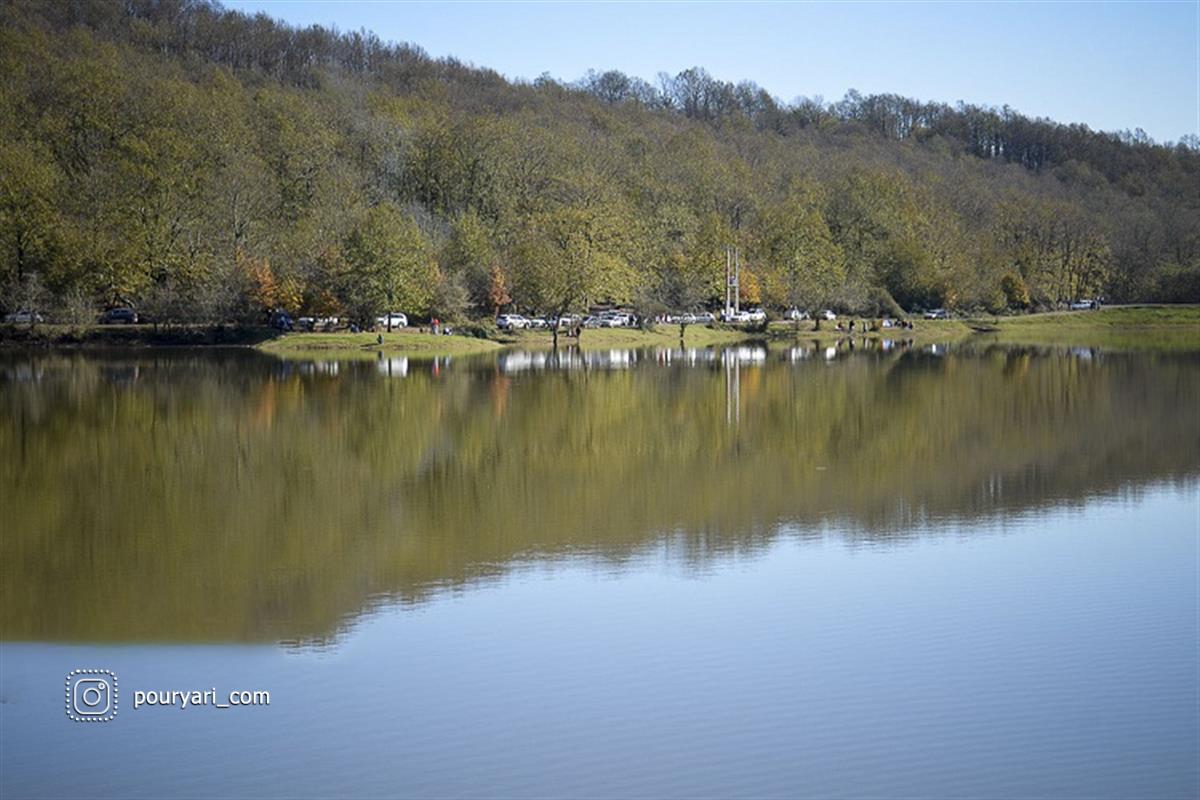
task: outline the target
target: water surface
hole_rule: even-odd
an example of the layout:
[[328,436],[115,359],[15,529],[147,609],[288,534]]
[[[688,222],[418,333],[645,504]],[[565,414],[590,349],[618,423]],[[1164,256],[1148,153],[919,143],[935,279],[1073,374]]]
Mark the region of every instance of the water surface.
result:
[[[479,359],[285,362],[241,350],[0,356],[0,614],[4,796],[394,795],[515,796],[1194,796],[1200,788],[1197,544],[1200,509],[1200,359],[1193,354],[1131,355],[1077,349],[903,347],[503,353]],[[63,676],[76,667],[113,669],[124,701],[113,722],[84,726],[63,713]],[[134,689],[269,689],[271,706],[227,710],[130,707]]]

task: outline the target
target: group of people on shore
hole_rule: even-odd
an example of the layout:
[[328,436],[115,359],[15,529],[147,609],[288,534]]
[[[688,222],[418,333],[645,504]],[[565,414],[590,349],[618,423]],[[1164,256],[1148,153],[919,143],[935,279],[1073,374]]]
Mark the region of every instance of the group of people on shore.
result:
[[[914,326],[911,321],[904,319],[893,320],[886,318],[877,323],[873,321],[861,321],[858,325],[858,330],[863,333],[895,328],[912,330]],[[842,332],[854,333],[856,329],[856,320],[851,319],[846,325],[838,321],[835,326],[835,330]]]

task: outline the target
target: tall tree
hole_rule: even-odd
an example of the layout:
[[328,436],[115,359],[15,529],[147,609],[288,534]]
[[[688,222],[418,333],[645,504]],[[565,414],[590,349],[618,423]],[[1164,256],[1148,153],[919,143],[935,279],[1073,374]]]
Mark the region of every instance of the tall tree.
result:
[[420,315],[426,314],[430,309],[439,275],[431,248],[415,222],[392,204],[382,204],[369,210],[361,222],[347,235],[342,251],[341,268],[336,279],[341,301],[353,319],[365,326],[371,325],[376,315],[398,311]]

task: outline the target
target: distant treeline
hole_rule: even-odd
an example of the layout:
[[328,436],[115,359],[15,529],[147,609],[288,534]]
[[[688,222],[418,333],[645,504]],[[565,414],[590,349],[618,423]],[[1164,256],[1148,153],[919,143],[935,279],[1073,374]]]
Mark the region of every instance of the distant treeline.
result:
[[751,82],[720,82],[698,67],[649,82],[614,71],[589,74],[570,86],[545,77],[529,84],[363,33],[292,27],[200,0],[0,1],[0,308],[47,309],[66,319],[89,320],[100,305],[130,303],[160,321],[253,319],[272,308],[365,318],[388,309],[453,318],[503,307],[552,312],[604,302],[634,305],[645,313],[710,305],[722,296],[727,244],[741,249],[743,301],[781,308],[830,306],[875,313],[936,306],[997,312],[1047,306],[1099,294],[1111,301],[1200,301],[1200,140],[1192,134],[1174,145],[1157,145],[1142,132],[1102,133],[998,109],[850,92],[838,103],[806,98],[785,104]]

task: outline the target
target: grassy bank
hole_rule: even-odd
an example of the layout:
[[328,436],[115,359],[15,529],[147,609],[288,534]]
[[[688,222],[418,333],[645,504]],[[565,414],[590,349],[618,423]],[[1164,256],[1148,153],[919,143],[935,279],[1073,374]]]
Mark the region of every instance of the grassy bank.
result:
[[[383,334],[383,345],[377,342],[377,333],[291,333],[283,335],[264,327],[179,325],[75,326],[41,324],[33,327],[0,324],[0,347],[35,347],[254,346],[267,353],[294,358],[374,358],[379,353],[433,357],[491,352],[503,347],[543,348],[552,346],[552,335],[545,331],[523,331],[512,334],[495,333],[490,339],[461,336],[437,336],[412,329]],[[856,339],[903,339],[923,343],[945,343],[967,340],[1028,345],[1092,346],[1128,350],[1200,350],[1200,306],[1122,306],[1093,311],[1057,312],[1009,317],[977,317],[960,320],[913,320],[914,328],[853,332]],[[832,343],[850,335],[826,322],[816,331],[814,321],[800,322],[798,329],[791,323],[776,321],[763,331],[689,325],[682,336],[684,347],[716,346],[754,339]],[[679,326],[660,325],[649,331],[625,328],[586,329],[578,341],[560,334],[559,345],[603,349],[680,346]]]
[[[1024,345],[1057,345],[1102,347],[1125,350],[1200,350],[1200,306],[1122,306],[1092,311],[1054,312],[1008,317],[980,317],[946,320],[913,319],[913,328],[854,333],[855,338],[913,340],[917,343],[939,343],[971,340]],[[813,330],[814,322],[804,321],[797,334],[791,323],[777,322],[770,325],[769,332],[772,340],[782,342],[797,339],[801,341],[833,342],[846,337],[849,333],[830,328],[830,323],[823,323],[821,331]]]
[[[495,341],[464,336],[447,336],[407,330],[391,333],[289,333],[262,343],[257,347],[262,351],[285,357],[302,358],[353,358],[357,357],[374,358],[380,352],[392,355],[403,355],[433,357],[476,354],[499,349],[502,345]],[[383,336],[383,344],[378,343],[378,335]]]
[[[380,352],[391,354],[432,357],[484,353],[507,347],[529,349],[550,348],[553,343],[553,336],[547,331],[522,331],[511,334],[498,333],[493,340],[463,336],[440,336],[409,330],[385,334],[383,346],[377,344],[377,333],[289,333],[262,343],[257,347],[262,351],[289,358],[342,358],[373,357]],[[578,340],[559,334],[559,346],[586,349],[612,349],[654,347],[678,347],[680,343],[679,330],[674,326],[660,326],[649,332],[636,329],[586,329]],[[746,332],[689,325],[684,337],[686,347],[702,347],[742,341],[751,337]]]
[[971,319],[967,322],[976,333],[990,341],[1015,344],[1084,346],[1128,350],[1200,350],[1200,306],[1128,306],[1105,308],[1093,311],[1058,312],[1012,317]]
[[864,331],[856,324],[855,332],[839,331],[833,326],[837,323],[823,322],[820,330],[815,329],[813,321],[801,321],[798,326],[790,322],[773,322],[767,327],[771,341],[784,342],[798,341],[803,342],[833,343],[851,336],[855,339],[869,339],[912,340],[918,343],[946,343],[963,339],[972,334],[972,329],[960,320],[922,320],[914,319],[912,329],[891,328],[874,331]]
[[[635,328],[607,328],[585,329],[578,340],[559,334],[559,346],[577,346],[582,349],[640,348],[645,347],[678,347],[680,343],[680,331],[678,325],[658,325],[652,330],[642,330]],[[752,333],[731,329],[709,327],[701,325],[688,325],[683,335],[684,347],[702,347],[733,343],[755,337]],[[525,348],[550,347],[554,340],[549,331],[523,331],[517,334],[500,339],[506,344]]]

